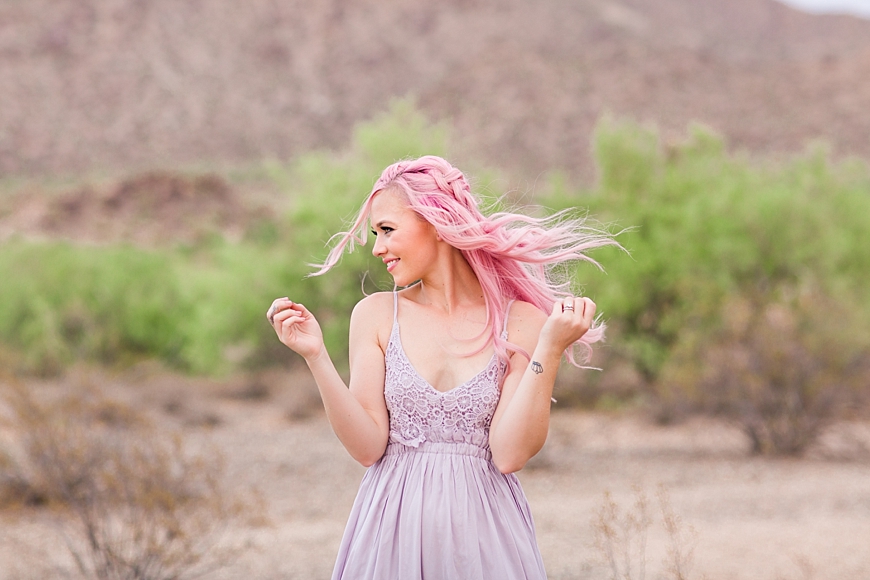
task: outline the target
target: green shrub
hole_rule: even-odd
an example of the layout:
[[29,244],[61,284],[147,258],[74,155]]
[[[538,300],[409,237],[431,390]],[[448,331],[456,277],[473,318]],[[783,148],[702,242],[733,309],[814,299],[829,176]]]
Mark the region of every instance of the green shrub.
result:
[[[858,357],[869,352],[870,292],[870,179],[866,165],[853,160],[834,165],[820,148],[783,164],[763,163],[727,153],[720,138],[696,126],[685,143],[665,149],[653,131],[605,119],[598,128],[595,148],[600,170],[598,185],[579,194],[556,182],[547,200],[557,208],[580,204],[589,207],[593,215],[632,229],[619,237],[631,258],[604,249],[598,257],[608,270],[605,276],[589,270],[578,275],[611,323],[615,351],[631,360],[657,396],[691,405],[707,401],[725,383],[697,381],[703,369],[695,369],[727,335],[733,304],[744,299],[756,304],[759,318],[768,306],[785,305],[798,324],[791,335],[776,335],[762,329],[770,341],[807,345],[802,354],[825,368],[829,378],[850,367],[826,352],[832,349]],[[813,295],[818,315],[806,316],[807,306],[796,307],[796,297]],[[805,337],[822,335],[823,323],[837,329],[811,348]],[[754,375],[773,377],[777,372],[759,361]],[[693,376],[694,380],[675,380],[679,376]]]
[[810,284],[841,302],[855,303],[857,318],[867,317],[870,294],[870,244],[866,238],[870,219],[870,178],[865,167],[855,162],[834,166],[818,150],[783,166],[760,166],[725,152],[721,139],[696,126],[686,142],[665,152],[653,131],[604,119],[597,131],[596,153],[601,175],[594,189],[577,193],[564,186],[554,187],[546,202],[557,209],[578,204],[588,207],[595,217],[632,229],[619,237],[632,256],[628,258],[606,248],[598,256],[607,269],[606,275],[585,269],[579,279],[598,299],[608,318],[619,327],[620,336],[648,380],[655,381],[675,343],[689,326],[719,324],[723,301],[740,288],[771,288]]
[[408,101],[397,101],[389,112],[356,128],[353,146],[344,154],[310,153],[287,165],[272,163],[264,165],[266,177],[292,199],[292,211],[276,220],[264,220],[242,241],[234,244],[216,235],[197,245],[144,249],[127,245],[85,247],[59,242],[8,241],[0,245],[0,300],[0,342],[20,353],[23,371],[52,375],[80,358],[108,364],[126,364],[142,358],[156,358],[174,367],[195,373],[216,374],[240,368],[294,360],[265,321],[264,314],[273,299],[285,295],[310,307],[322,324],[327,344],[340,369],[346,367],[349,314],[363,293],[393,288],[382,264],[364,247],[345,257],[336,269],[321,277],[307,277],[326,256],[329,236],[342,230],[356,212],[383,168],[397,159],[431,153],[444,155],[447,140],[445,128],[429,125]]
[[[870,345],[870,177],[866,165],[856,160],[832,163],[821,148],[777,165],[728,153],[720,137],[695,126],[684,143],[664,148],[654,131],[605,118],[597,128],[595,150],[600,176],[595,186],[581,190],[555,174],[542,201],[553,209],[578,206],[614,229],[629,228],[618,237],[631,256],[609,247],[595,253],[607,274],[585,265],[576,270],[576,285],[595,300],[610,325],[610,356],[629,362],[668,414],[679,408],[737,409],[711,393],[730,393],[731,399],[747,396],[722,378],[712,380],[702,367],[729,360],[722,352],[736,353],[759,336],[769,336],[769,357],[754,346],[755,366],[746,369],[772,389],[780,352],[797,352],[824,370],[818,377],[851,376],[847,382],[816,378],[799,389],[825,393],[818,382],[866,392],[856,360],[866,360]],[[428,124],[409,101],[398,101],[388,113],[356,128],[352,144],[342,153],[314,152],[288,163],[266,162],[259,173],[287,197],[287,215],[263,220],[238,243],[215,236],[193,245],[145,249],[130,246],[80,247],[64,243],[9,241],[0,244],[0,350],[19,352],[26,371],[52,373],[81,358],[116,364],[152,357],[189,372],[213,374],[297,359],[276,340],[263,315],[273,298],[285,295],[308,306],[322,323],[328,347],[340,368],[346,368],[348,319],[363,292],[392,289],[392,281],[368,248],[359,248],[323,277],[307,277],[327,255],[329,236],[345,229],[383,168],[397,159],[430,153],[447,155],[448,130]],[[731,323],[738,304],[749,304],[761,322],[769,311],[785,311],[795,330],[788,335],[751,323],[737,333]],[[489,194],[488,204],[499,207],[498,191],[485,191],[500,180],[481,170],[477,190]]]
[[7,282],[0,286],[0,339],[23,353],[25,366],[30,370],[51,373],[78,358],[90,358],[111,363],[120,356],[157,355],[171,360],[177,355],[181,338],[174,333],[173,317],[185,315],[175,309],[181,306],[172,260],[167,256],[126,247],[96,249],[77,247],[64,243],[29,243],[20,241],[3,244],[0,254],[0,271]]

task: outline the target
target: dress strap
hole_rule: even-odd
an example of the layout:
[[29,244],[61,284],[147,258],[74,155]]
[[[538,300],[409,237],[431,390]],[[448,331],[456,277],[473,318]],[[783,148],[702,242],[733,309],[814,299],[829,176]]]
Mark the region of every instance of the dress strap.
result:
[[393,290],[394,304],[394,312],[393,321],[395,325],[397,322],[397,310],[398,298],[397,291]]
[[505,339],[507,339],[508,327],[508,323],[509,313],[512,305],[515,301],[515,299],[511,299],[508,304],[505,310],[505,314],[503,327],[502,336]]

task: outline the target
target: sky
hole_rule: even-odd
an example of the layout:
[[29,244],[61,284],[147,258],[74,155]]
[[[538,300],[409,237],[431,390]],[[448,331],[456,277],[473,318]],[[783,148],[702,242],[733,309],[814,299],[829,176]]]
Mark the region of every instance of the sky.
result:
[[819,13],[844,13],[859,16],[870,19],[870,0],[779,0],[783,3],[808,12]]

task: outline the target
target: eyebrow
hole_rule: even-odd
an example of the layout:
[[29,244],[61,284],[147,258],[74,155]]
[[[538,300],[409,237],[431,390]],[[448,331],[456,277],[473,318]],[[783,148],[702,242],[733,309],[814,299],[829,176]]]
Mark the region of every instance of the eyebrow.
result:
[[374,225],[374,227],[378,228],[384,226],[382,225],[391,224],[393,223],[389,220],[381,220]]

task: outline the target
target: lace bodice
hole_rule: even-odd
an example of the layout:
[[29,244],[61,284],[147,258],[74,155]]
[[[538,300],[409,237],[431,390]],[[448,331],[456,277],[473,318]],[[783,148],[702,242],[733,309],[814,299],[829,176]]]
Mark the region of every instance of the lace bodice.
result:
[[438,391],[419,374],[408,359],[402,346],[398,323],[395,319],[385,356],[386,369],[385,388],[385,398],[390,417],[390,443],[398,443],[417,448],[423,441],[466,443],[488,449],[489,427],[499,399],[499,382],[505,366],[494,355],[486,367],[465,383],[448,391]]

